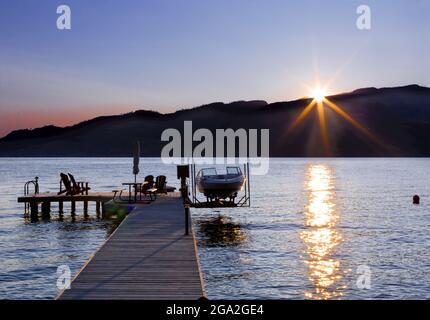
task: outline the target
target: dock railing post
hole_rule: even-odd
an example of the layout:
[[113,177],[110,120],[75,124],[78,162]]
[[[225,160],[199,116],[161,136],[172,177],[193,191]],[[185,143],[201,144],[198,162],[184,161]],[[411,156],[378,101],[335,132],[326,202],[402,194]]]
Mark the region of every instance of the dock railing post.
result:
[[190,206],[187,202],[185,205],[184,203],[185,217],[185,235],[189,235],[189,211]]
[[180,178],[181,184],[181,189],[180,187],[181,196],[183,200],[184,209],[185,223],[185,235],[189,235],[189,223],[190,217],[189,210],[191,202],[189,198],[189,191],[187,182],[187,178],[189,178],[190,165],[178,165],[177,168],[177,176],[179,180]]
[[182,178],[181,179],[181,194],[183,201],[184,208],[185,222],[185,235],[189,235],[189,210],[190,206],[188,194],[188,186],[186,182],[186,178],[184,177]]

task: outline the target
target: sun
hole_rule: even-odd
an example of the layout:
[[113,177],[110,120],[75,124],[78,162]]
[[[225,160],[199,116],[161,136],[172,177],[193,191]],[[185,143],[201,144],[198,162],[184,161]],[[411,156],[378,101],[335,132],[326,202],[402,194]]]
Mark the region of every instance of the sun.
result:
[[323,89],[319,88],[315,88],[312,93],[312,96],[315,101],[319,103],[321,103],[324,99],[326,95],[326,94]]

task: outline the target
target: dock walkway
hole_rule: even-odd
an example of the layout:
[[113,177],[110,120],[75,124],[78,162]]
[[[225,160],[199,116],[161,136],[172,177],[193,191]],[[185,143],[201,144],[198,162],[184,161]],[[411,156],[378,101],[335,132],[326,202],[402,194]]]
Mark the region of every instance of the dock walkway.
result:
[[204,296],[203,280],[200,270],[196,245],[192,228],[189,236],[184,236],[184,210],[181,199],[178,193],[174,193],[167,196],[159,196],[155,202],[149,205],[138,205],[121,224],[77,275],[71,285],[71,289],[64,291],[58,299],[190,299],[194,300]]

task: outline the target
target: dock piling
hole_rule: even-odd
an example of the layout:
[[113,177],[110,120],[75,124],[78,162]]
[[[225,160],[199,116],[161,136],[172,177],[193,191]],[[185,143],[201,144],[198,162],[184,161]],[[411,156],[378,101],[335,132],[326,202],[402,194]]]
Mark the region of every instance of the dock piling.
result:
[[83,204],[83,208],[85,218],[86,217],[88,217],[88,201],[84,201]]
[[36,202],[31,202],[30,205],[30,210],[31,216],[32,218],[36,217],[37,219],[38,213],[38,203]]
[[96,211],[97,217],[100,217],[100,203],[98,200],[96,203]]
[[106,218],[106,209],[105,202],[101,202],[102,217],[103,219]]
[[50,215],[51,207],[51,203],[49,202],[43,202],[41,207],[42,211],[42,215],[45,216],[45,217]]

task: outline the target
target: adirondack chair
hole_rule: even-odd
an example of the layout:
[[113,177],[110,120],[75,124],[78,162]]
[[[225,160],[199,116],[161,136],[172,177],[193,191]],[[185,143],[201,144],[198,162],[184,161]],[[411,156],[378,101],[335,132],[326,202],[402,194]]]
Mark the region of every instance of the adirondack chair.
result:
[[88,182],[77,182],[72,174],[68,173],[68,175],[72,184],[72,185],[74,192],[77,192],[74,194],[84,194],[88,195],[88,191],[92,189],[88,186]]
[[141,193],[146,194],[146,192],[154,187],[154,176],[152,175],[147,175],[144,180],[144,184],[141,186],[140,191]]
[[158,190],[155,192],[159,193],[163,193],[167,194],[166,185],[166,176],[162,175],[156,177],[155,186],[155,188]]
[[140,194],[140,196],[145,195],[149,195],[151,201],[156,199],[156,194],[157,190],[154,186],[154,176],[152,175],[147,175],[144,180],[144,184],[140,187],[138,191]]
[[[61,180],[60,181],[60,190],[58,193],[58,195],[64,194],[65,193],[67,195],[73,195],[74,193],[74,191],[71,183],[68,176],[66,174],[62,173],[60,173]],[[63,185],[64,187],[66,189],[63,189]]]

